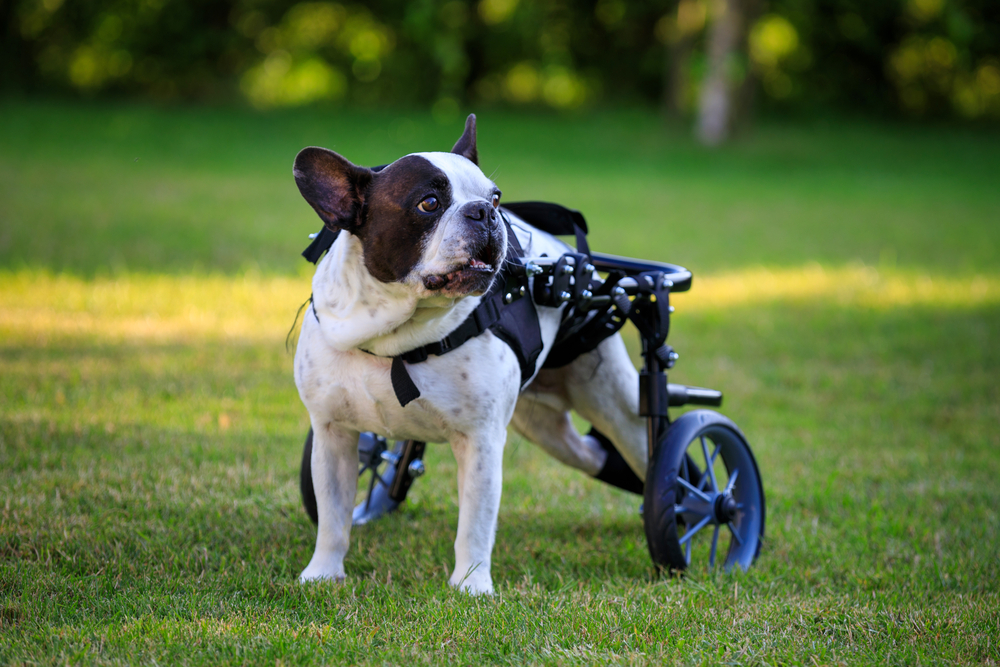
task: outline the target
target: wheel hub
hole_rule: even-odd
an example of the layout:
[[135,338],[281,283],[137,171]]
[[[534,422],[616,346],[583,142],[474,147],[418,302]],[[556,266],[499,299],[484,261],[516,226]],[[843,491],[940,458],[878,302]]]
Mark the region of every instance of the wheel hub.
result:
[[725,493],[720,493],[716,498],[714,505],[714,511],[716,522],[720,524],[730,523],[735,517],[738,509],[737,502],[730,492]]

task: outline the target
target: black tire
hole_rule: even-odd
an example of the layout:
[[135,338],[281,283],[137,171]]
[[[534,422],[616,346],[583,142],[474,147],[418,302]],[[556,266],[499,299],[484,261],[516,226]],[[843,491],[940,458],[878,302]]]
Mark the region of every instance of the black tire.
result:
[[[690,567],[691,544],[700,531],[708,526],[712,528],[709,566],[714,567],[719,535],[723,526],[729,529],[730,545],[723,562],[726,571],[737,565],[746,570],[760,553],[765,527],[765,500],[759,469],[745,437],[731,420],[712,410],[696,410],[684,414],[673,423],[654,451],[648,468],[645,486],[643,519],[650,555],[655,564],[669,571],[681,572]],[[694,474],[689,468],[698,456],[703,459],[721,456],[727,479],[719,483],[714,467],[710,476],[708,461],[703,469]],[[707,442],[714,443],[715,455],[698,455],[698,451],[708,451]],[[702,480],[692,485],[695,478]]]
[[300,470],[300,488],[303,505],[308,515],[314,524],[318,525],[318,514],[316,498],[314,490],[311,472],[311,456],[313,440],[313,431],[311,427],[305,441]]

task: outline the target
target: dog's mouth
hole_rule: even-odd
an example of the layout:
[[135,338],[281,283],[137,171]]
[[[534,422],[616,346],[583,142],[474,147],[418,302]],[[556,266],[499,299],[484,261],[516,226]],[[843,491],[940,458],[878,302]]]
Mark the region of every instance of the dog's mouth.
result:
[[473,294],[485,292],[497,271],[500,259],[502,255],[500,251],[500,239],[494,234],[490,234],[486,243],[463,264],[445,274],[431,275],[423,278],[424,286],[430,290],[461,294]]

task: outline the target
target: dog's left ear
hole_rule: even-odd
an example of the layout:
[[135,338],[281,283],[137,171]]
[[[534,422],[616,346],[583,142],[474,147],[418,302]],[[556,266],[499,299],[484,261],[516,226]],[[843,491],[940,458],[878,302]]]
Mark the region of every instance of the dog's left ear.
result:
[[353,233],[362,222],[362,212],[365,196],[374,174],[370,169],[357,166],[333,151],[316,147],[308,147],[299,152],[294,162],[293,173],[301,194],[314,209],[327,226],[333,229],[343,229]]
[[463,134],[451,150],[452,153],[462,155],[478,166],[478,154],[476,144],[476,115],[470,114],[467,118]]

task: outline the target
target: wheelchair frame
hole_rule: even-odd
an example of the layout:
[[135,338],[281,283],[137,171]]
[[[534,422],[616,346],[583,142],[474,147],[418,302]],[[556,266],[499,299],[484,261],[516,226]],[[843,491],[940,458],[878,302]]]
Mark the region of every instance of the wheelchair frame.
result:
[[[721,560],[724,568],[748,568],[760,553],[765,529],[765,499],[759,469],[746,438],[734,423],[716,411],[701,409],[687,412],[672,422],[668,409],[686,405],[721,406],[723,395],[718,390],[668,383],[667,374],[679,357],[667,341],[672,311],[669,294],[690,290],[693,273],[678,265],[593,253],[566,253],[559,257],[522,258],[515,270],[533,278],[532,297],[537,305],[555,307],[566,304],[568,314],[560,332],[594,346],[631,321],[639,331],[644,361],[639,380],[639,415],[647,418],[648,461],[641,512],[651,557],[656,566],[675,573],[689,569],[697,549],[707,549],[708,568],[717,567],[720,532],[725,528],[731,534],[729,549]],[[367,432],[359,439],[360,474],[371,472],[366,499],[354,511],[354,524],[364,524],[394,510],[405,498],[415,479],[424,474],[424,442],[405,441],[390,449],[384,438]],[[301,483],[304,505],[315,523],[316,513],[310,468],[311,430],[303,452]],[[701,547],[694,547],[695,537],[710,527],[713,536]]]

